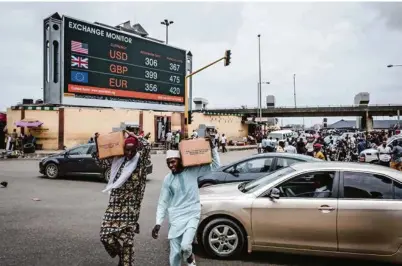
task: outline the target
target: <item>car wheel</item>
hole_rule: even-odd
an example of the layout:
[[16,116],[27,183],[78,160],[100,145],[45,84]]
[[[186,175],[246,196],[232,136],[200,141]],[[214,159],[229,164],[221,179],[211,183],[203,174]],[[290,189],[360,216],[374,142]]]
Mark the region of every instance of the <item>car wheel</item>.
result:
[[207,183],[209,182],[203,184],[202,183],[201,188],[203,187],[206,187],[211,186],[216,184],[212,183]]
[[59,168],[57,164],[54,163],[50,163],[46,165],[45,170],[45,174],[48,178],[52,179],[56,179],[59,175]]
[[245,243],[245,236],[242,229],[234,222],[232,220],[225,218],[219,218],[211,221],[206,225],[203,231],[202,238],[203,242],[202,244],[206,252],[212,257],[224,259],[233,258],[239,255],[243,252]]
[[103,177],[104,181],[108,183],[110,178],[111,170],[111,168],[107,168],[109,169],[106,169],[103,175]]

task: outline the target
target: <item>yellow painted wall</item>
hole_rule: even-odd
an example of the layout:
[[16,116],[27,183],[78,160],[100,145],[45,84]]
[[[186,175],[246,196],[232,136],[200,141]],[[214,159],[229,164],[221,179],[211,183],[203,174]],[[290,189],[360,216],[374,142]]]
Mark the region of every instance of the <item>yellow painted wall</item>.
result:
[[90,137],[96,132],[103,134],[111,132],[114,127],[120,127],[121,122],[130,122],[139,123],[139,116],[140,112],[139,110],[121,109],[73,108],[65,108],[64,119],[64,145],[69,148],[79,144],[87,143]]
[[13,110],[10,108],[8,108],[7,111],[7,129],[8,133],[10,133],[14,130],[12,129],[17,129],[17,132],[20,133],[20,129],[15,126],[15,122],[20,121],[21,119],[21,110]]
[[38,144],[43,144],[42,149],[47,150],[58,150],[58,145],[59,111],[34,110],[25,110],[25,119],[35,119],[43,122],[42,126],[38,128],[29,130],[36,139]]
[[154,112],[152,111],[143,110],[143,119],[142,130],[143,130],[145,134],[150,133],[151,133],[151,141],[152,143],[155,137],[154,120]]
[[173,132],[175,131],[182,130],[182,113],[177,112],[173,112],[171,118],[171,131]]
[[[120,109],[85,108],[65,107],[64,116],[64,145],[68,148],[81,144],[86,143],[89,139],[96,132],[103,134],[111,132],[113,127],[120,127],[121,122],[131,122],[139,124],[140,110]],[[58,149],[58,127],[59,111],[33,110],[25,110],[25,117],[38,120],[44,122],[41,130],[33,130],[32,133],[37,139],[38,143],[43,145],[43,149],[48,150],[54,150]],[[224,133],[230,139],[238,139],[248,134],[247,125],[241,123],[241,118],[236,116],[208,116],[201,113],[193,113],[193,121],[189,128],[189,134],[201,124],[214,125],[220,134]],[[181,125],[180,113],[164,112],[158,112],[143,110],[143,129],[145,133],[151,132],[151,141],[153,142],[155,138],[155,116],[172,116],[172,131],[182,130]],[[7,110],[8,129],[10,133],[14,127],[14,123],[20,120],[21,116],[21,110]]]
[[193,119],[191,124],[188,129],[190,135],[193,130],[198,128],[200,124],[213,125],[217,129],[219,134],[225,134],[228,140],[235,140],[248,135],[248,125],[241,123],[241,117],[235,116],[211,116],[205,115],[201,113],[193,113]]
[[[34,119],[43,122],[42,126],[36,129],[31,129],[29,130],[35,138],[38,144],[43,144],[42,148],[46,150],[58,150],[58,111],[34,110],[25,110],[25,119]],[[8,132],[12,132],[13,128],[17,128],[17,132],[20,133],[20,128],[15,127],[15,122],[20,121],[21,119],[21,110],[11,110],[10,107],[7,111],[7,126]],[[29,131],[25,130],[26,135]]]

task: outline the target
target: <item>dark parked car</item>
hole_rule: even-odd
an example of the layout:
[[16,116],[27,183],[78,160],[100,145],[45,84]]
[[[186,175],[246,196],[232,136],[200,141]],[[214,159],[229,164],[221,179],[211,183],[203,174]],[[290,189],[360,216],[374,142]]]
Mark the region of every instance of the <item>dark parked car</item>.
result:
[[202,187],[219,184],[234,182],[250,181],[265,175],[270,172],[286,167],[299,162],[322,162],[322,160],[309,156],[299,154],[285,153],[265,153],[252,156],[235,162],[221,167],[218,169],[198,178],[198,186]]
[[[110,168],[105,170],[104,170],[97,165],[92,157],[92,155],[96,150],[95,144],[90,144],[80,145],[57,154],[44,158],[39,164],[39,172],[52,179],[68,174],[77,175],[89,175],[89,174],[101,176],[106,182],[109,180],[110,172]],[[152,163],[148,167],[148,174],[152,173]]]

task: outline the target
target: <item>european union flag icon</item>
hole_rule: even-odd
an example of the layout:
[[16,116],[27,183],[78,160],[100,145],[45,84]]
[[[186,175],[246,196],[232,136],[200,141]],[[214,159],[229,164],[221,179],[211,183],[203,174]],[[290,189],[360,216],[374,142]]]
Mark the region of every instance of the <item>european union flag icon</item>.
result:
[[73,82],[84,83],[88,83],[88,72],[75,71],[71,71],[71,81]]

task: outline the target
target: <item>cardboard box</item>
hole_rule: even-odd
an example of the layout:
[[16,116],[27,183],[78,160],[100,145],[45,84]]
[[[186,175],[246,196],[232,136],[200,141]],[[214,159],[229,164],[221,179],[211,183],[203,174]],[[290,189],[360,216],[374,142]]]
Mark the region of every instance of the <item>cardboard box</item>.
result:
[[123,130],[118,132],[114,132],[107,134],[102,134],[98,137],[97,142],[99,157],[101,159],[117,156],[121,156],[124,155],[124,143],[125,139]]
[[182,161],[184,167],[195,166],[203,165],[212,163],[212,156],[209,141],[203,138],[197,139],[184,140],[180,142],[179,147],[181,157]]

